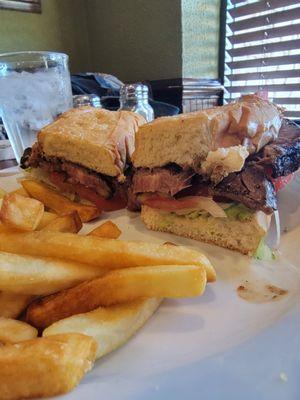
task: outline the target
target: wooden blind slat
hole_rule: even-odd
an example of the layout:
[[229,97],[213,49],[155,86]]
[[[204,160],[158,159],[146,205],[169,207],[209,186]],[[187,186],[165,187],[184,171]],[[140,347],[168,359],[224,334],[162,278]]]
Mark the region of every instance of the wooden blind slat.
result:
[[232,57],[244,56],[251,55],[267,53],[269,53],[277,51],[282,51],[296,49],[300,49],[300,39],[294,39],[296,40],[291,40],[273,43],[264,44],[260,45],[250,46],[243,47],[227,50],[227,53]]
[[282,0],[270,0],[268,1],[260,1],[253,3],[248,4],[233,8],[228,10],[229,13],[232,18],[236,18],[238,17],[245,16],[257,13],[276,9],[277,8],[284,6],[288,6],[292,5],[299,4],[299,0],[284,0],[284,4]]
[[[271,101],[288,109],[285,113],[286,118],[300,119],[300,39],[300,0],[260,0],[252,1],[230,0],[227,12],[226,38],[232,46],[225,45],[225,100],[230,101],[242,94],[253,93],[262,90],[266,90],[274,97]],[[275,68],[282,65],[281,69]]]
[[296,8],[290,9],[284,11],[276,12],[271,14],[254,17],[230,23],[228,25],[233,32],[239,31],[241,30],[254,28],[272,24],[294,20],[300,18],[300,8]]
[[294,98],[290,97],[288,98],[273,98],[272,101],[276,104],[288,105],[291,104],[300,104],[300,98]]
[[238,61],[228,62],[225,64],[231,69],[238,69],[254,67],[269,66],[284,65],[300,63],[300,54],[296,54],[298,55],[279,56],[275,57],[269,57]]
[[[290,69],[288,70],[271,71],[259,72],[245,73],[237,74],[233,74],[227,75],[227,78],[231,81],[238,81],[259,80],[269,79],[288,78],[294,78],[299,77],[300,79],[300,69]],[[300,84],[299,86],[299,92],[300,90]]]
[[271,39],[291,35],[300,34],[300,24],[289,24],[291,25],[281,27],[266,29],[259,30],[252,32],[245,33],[228,36],[229,41],[233,44],[238,44],[267,39]]
[[299,84],[281,84],[279,85],[252,85],[234,86],[226,87],[226,90],[230,93],[253,93],[263,89],[272,92],[287,91],[285,92],[294,91],[298,91],[299,89]]
[[235,5],[239,3],[244,3],[248,1],[246,0],[231,0],[231,2],[234,6]]
[[296,119],[300,118],[300,111],[285,111],[284,114],[285,117],[294,118],[298,118]]

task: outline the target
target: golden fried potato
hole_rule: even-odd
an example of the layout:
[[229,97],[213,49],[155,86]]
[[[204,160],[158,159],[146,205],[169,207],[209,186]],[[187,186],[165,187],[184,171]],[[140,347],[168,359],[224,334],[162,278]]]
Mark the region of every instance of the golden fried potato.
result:
[[15,228],[10,227],[2,223],[0,223],[0,233],[15,233],[20,232],[20,230]]
[[103,275],[107,270],[100,267],[98,268],[88,265],[74,262],[48,258],[38,258],[30,256],[13,254],[11,253],[0,252],[0,290],[5,291],[13,292],[17,294],[38,295],[46,295],[77,285],[83,281],[90,280]]
[[24,322],[15,319],[7,318],[0,317],[0,342],[5,343],[15,343],[27,340],[33,339],[37,337],[38,333],[37,329]]
[[18,318],[23,311],[32,300],[34,297],[30,295],[1,291],[0,292],[0,317],[13,318]]
[[117,239],[122,233],[122,232],[118,227],[118,226],[111,221],[109,220],[99,226],[87,234],[103,238],[112,239]]
[[93,311],[86,313],[77,315],[58,321],[43,331],[43,336],[47,336],[57,334],[74,332],[86,334],[94,338],[98,344],[96,359],[105,355],[116,349],[128,341],[146,322],[158,308],[162,300],[155,298],[141,299],[123,304],[106,307],[100,307]]
[[21,195],[25,197],[30,197],[27,191],[22,187],[21,187],[9,193],[17,194]]
[[141,298],[160,297],[174,298],[181,297],[194,297],[202,294],[206,285],[206,272],[204,267],[189,265],[171,265],[167,266],[159,266],[137,267],[113,271],[102,277],[81,284],[77,286],[43,298],[32,302],[27,309],[25,320],[34,326],[40,328],[44,328],[59,320],[73,315],[90,311],[100,306],[108,306],[123,303]]
[[0,348],[0,388],[1,400],[16,400],[30,398],[50,397],[68,392],[74,388],[80,381],[85,374],[92,368],[95,358],[97,345],[93,338],[82,334],[71,333],[69,334],[55,335],[43,338],[37,338],[19,343],[6,345]]
[[44,211],[44,212],[43,216],[36,229],[37,230],[41,230],[47,225],[59,216],[57,214],[52,212]]
[[10,193],[4,196],[0,213],[0,218],[1,222],[11,228],[15,228],[20,230],[29,231],[35,230],[42,218],[44,211],[44,205],[38,200],[22,196],[17,194],[12,194]]
[[[41,230],[46,226],[52,222],[54,220],[58,218],[58,215],[54,213],[50,212],[44,211],[43,215],[38,225],[35,230]],[[0,232],[11,232],[11,233],[15,232],[20,232],[20,229],[13,228],[1,223],[0,224]]]
[[45,206],[49,208],[61,216],[68,214],[74,211],[77,211],[82,221],[83,222],[87,222],[96,218],[100,215],[101,212],[95,206],[76,203],[63,196],[48,186],[39,182],[32,180],[23,180],[21,183],[24,188],[30,195],[32,197],[42,202]]
[[7,194],[5,190],[1,188],[0,189],[0,199],[1,199]]
[[110,269],[116,269],[139,266],[156,265],[188,264],[204,266],[206,270],[208,282],[213,281],[217,278],[215,272],[209,261],[202,253],[182,246],[167,246],[162,244],[158,244],[143,242],[136,242],[108,239],[103,239],[93,236],[86,236],[69,233],[51,232],[40,232],[20,233],[0,233],[0,251],[21,254],[26,254],[41,257],[45,256],[64,259]]
[[76,211],[64,216],[58,217],[53,220],[48,224],[41,229],[43,231],[52,231],[63,232],[78,233],[82,227],[82,222],[79,216],[77,211]]

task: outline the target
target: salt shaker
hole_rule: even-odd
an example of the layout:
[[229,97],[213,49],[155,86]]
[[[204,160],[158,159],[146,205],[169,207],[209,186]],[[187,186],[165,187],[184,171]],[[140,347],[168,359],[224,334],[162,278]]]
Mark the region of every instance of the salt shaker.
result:
[[149,122],[154,119],[154,115],[152,107],[148,104],[148,87],[146,92],[144,88],[145,84],[137,83],[135,84],[127,84],[122,86],[120,90],[120,106],[119,110],[125,110],[135,112],[141,115]]
[[143,100],[144,106],[148,111],[148,115],[147,122],[152,122],[150,121],[154,120],[154,111],[152,107],[149,103],[149,93],[148,86],[146,85],[142,85]]
[[86,94],[82,95],[74,95],[73,98],[73,107],[76,108],[83,106],[90,106],[98,108],[101,108],[101,101],[99,96],[92,94]]

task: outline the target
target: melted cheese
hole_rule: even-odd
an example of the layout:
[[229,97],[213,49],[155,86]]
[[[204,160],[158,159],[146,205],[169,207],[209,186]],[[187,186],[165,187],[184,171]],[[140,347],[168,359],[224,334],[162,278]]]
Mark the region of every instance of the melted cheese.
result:
[[243,168],[245,161],[249,154],[249,153],[245,147],[241,145],[224,148],[219,148],[214,151],[209,151],[206,160],[202,163],[201,167],[202,173],[209,175],[213,181],[219,182],[230,173],[239,171]]

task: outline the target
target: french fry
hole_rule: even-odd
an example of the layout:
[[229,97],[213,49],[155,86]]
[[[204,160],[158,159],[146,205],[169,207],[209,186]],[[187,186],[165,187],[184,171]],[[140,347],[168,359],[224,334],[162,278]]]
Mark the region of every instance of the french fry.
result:
[[0,199],[1,199],[6,195],[6,191],[0,187]]
[[101,276],[107,271],[101,268],[96,268],[89,265],[48,258],[36,258],[31,256],[27,256],[8,253],[0,252],[0,290],[19,294],[36,295],[46,295],[77,285],[82,282],[88,280]]
[[2,291],[1,293],[0,291],[0,317],[12,318],[16,318],[20,316],[20,315],[27,306],[32,300],[34,297],[30,295],[27,295]]
[[[54,220],[58,218],[58,215],[54,213],[50,212],[44,211],[43,215],[38,225],[35,230],[42,230],[43,228]],[[9,232],[13,233],[14,232],[16,233],[22,231],[19,229],[10,227],[4,224],[0,223],[0,232],[5,232],[9,233]]]
[[42,229],[52,221],[58,217],[58,215],[57,214],[52,212],[44,211],[44,212],[43,216],[36,229],[36,230],[40,230]]
[[0,318],[0,342],[5,343],[15,343],[27,340],[33,339],[37,337],[38,333],[37,329],[24,322],[9,318]]
[[59,258],[92,265],[109,269],[116,269],[139,266],[187,264],[205,266],[208,281],[214,281],[216,277],[215,271],[207,258],[201,253],[191,249],[181,246],[166,246],[162,244],[158,244],[142,242],[133,242],[109,239],[102,239],[97,237],[72,234],[72,233],[49,232],[44,232],[8,233],[0,233],[0,251],[21,254],[26,254],[41,257],[48,257]]
[[161,299],[153,298],[136,300],[128,303],[109,307],[102,307],[90,312],[73,316],[59,321],[50,326],[43,331],[43,336],[48,336],[56,334],[75,332],[85,334],[94,338],[98,344],[96,358],[97,359],[107,354],[116,349],[125,343],[141,328],[157,309],[161,303]]
[[0,348],[0,388],[1,400],[15,400],[28,398],[45,397],[49,397],[65,393],[73,389],[87,372],[92,368],[95,357],[97,345],[93,338],[85,335],[72,333],[74,334],[55,335],[43,338],[37,338],[19,343],[6,345]]
[[44,205],[38,200],[22,196],[17,194],[12,194],[10,193],[4,196],[0,212],[0,218],[1,222],[9,227],[14,228],[21,230],[28,231],[35,230],[42,218],[44,211]]
[[27,191],[22,187],[19,188],[15,190],[10,192],[10,193],[14,194],[18,194],[23,196],[26,197],[30,197]]
[[172,265],[167,266],[159,266],[137,267],[113,271],[102,277],[81,284],[77,286],[43,298],[32,302],[27,309],[25,320],[34,326],[40,328],[44,328],[59,320],[73,315],[90,311],[100,306],[108,306],[128,302],[139,298],[164,297],[170,298],[185,297],[194,297],[202,294],[206,285],[206,272],[204,267],[189,265]]
[[7,233],[15,233],[20,232],[20,230],[13,228],[10,227],[2,223],[0,223],[0,232]]
[[102,224],[90,232],[89,233],[88,235],[91,235],[103,238],[112,239],[117,239],[122,233],[122,232],[118,227],[118,226],[111,221],[106,221],[106,222]]
[[73,202],[60,194],[46,185],[36,181],[32,180],[22,180],[21,183],[23,187],[30,195],[32,197],[42,202],[45,206],[49,208],[61,216],[68,214],[74,211],[77,211],[82,221],[83,222],[87,222],[96,218],[100,215],[100,210],[94,206],[90,205],[86,205]]
[[78,233],[82,227],[82,223],[77,211],[75,211],[67,215],[60,217],[58,217],[45,226],[40,230],[44,231],[52,231],[63,232]]

